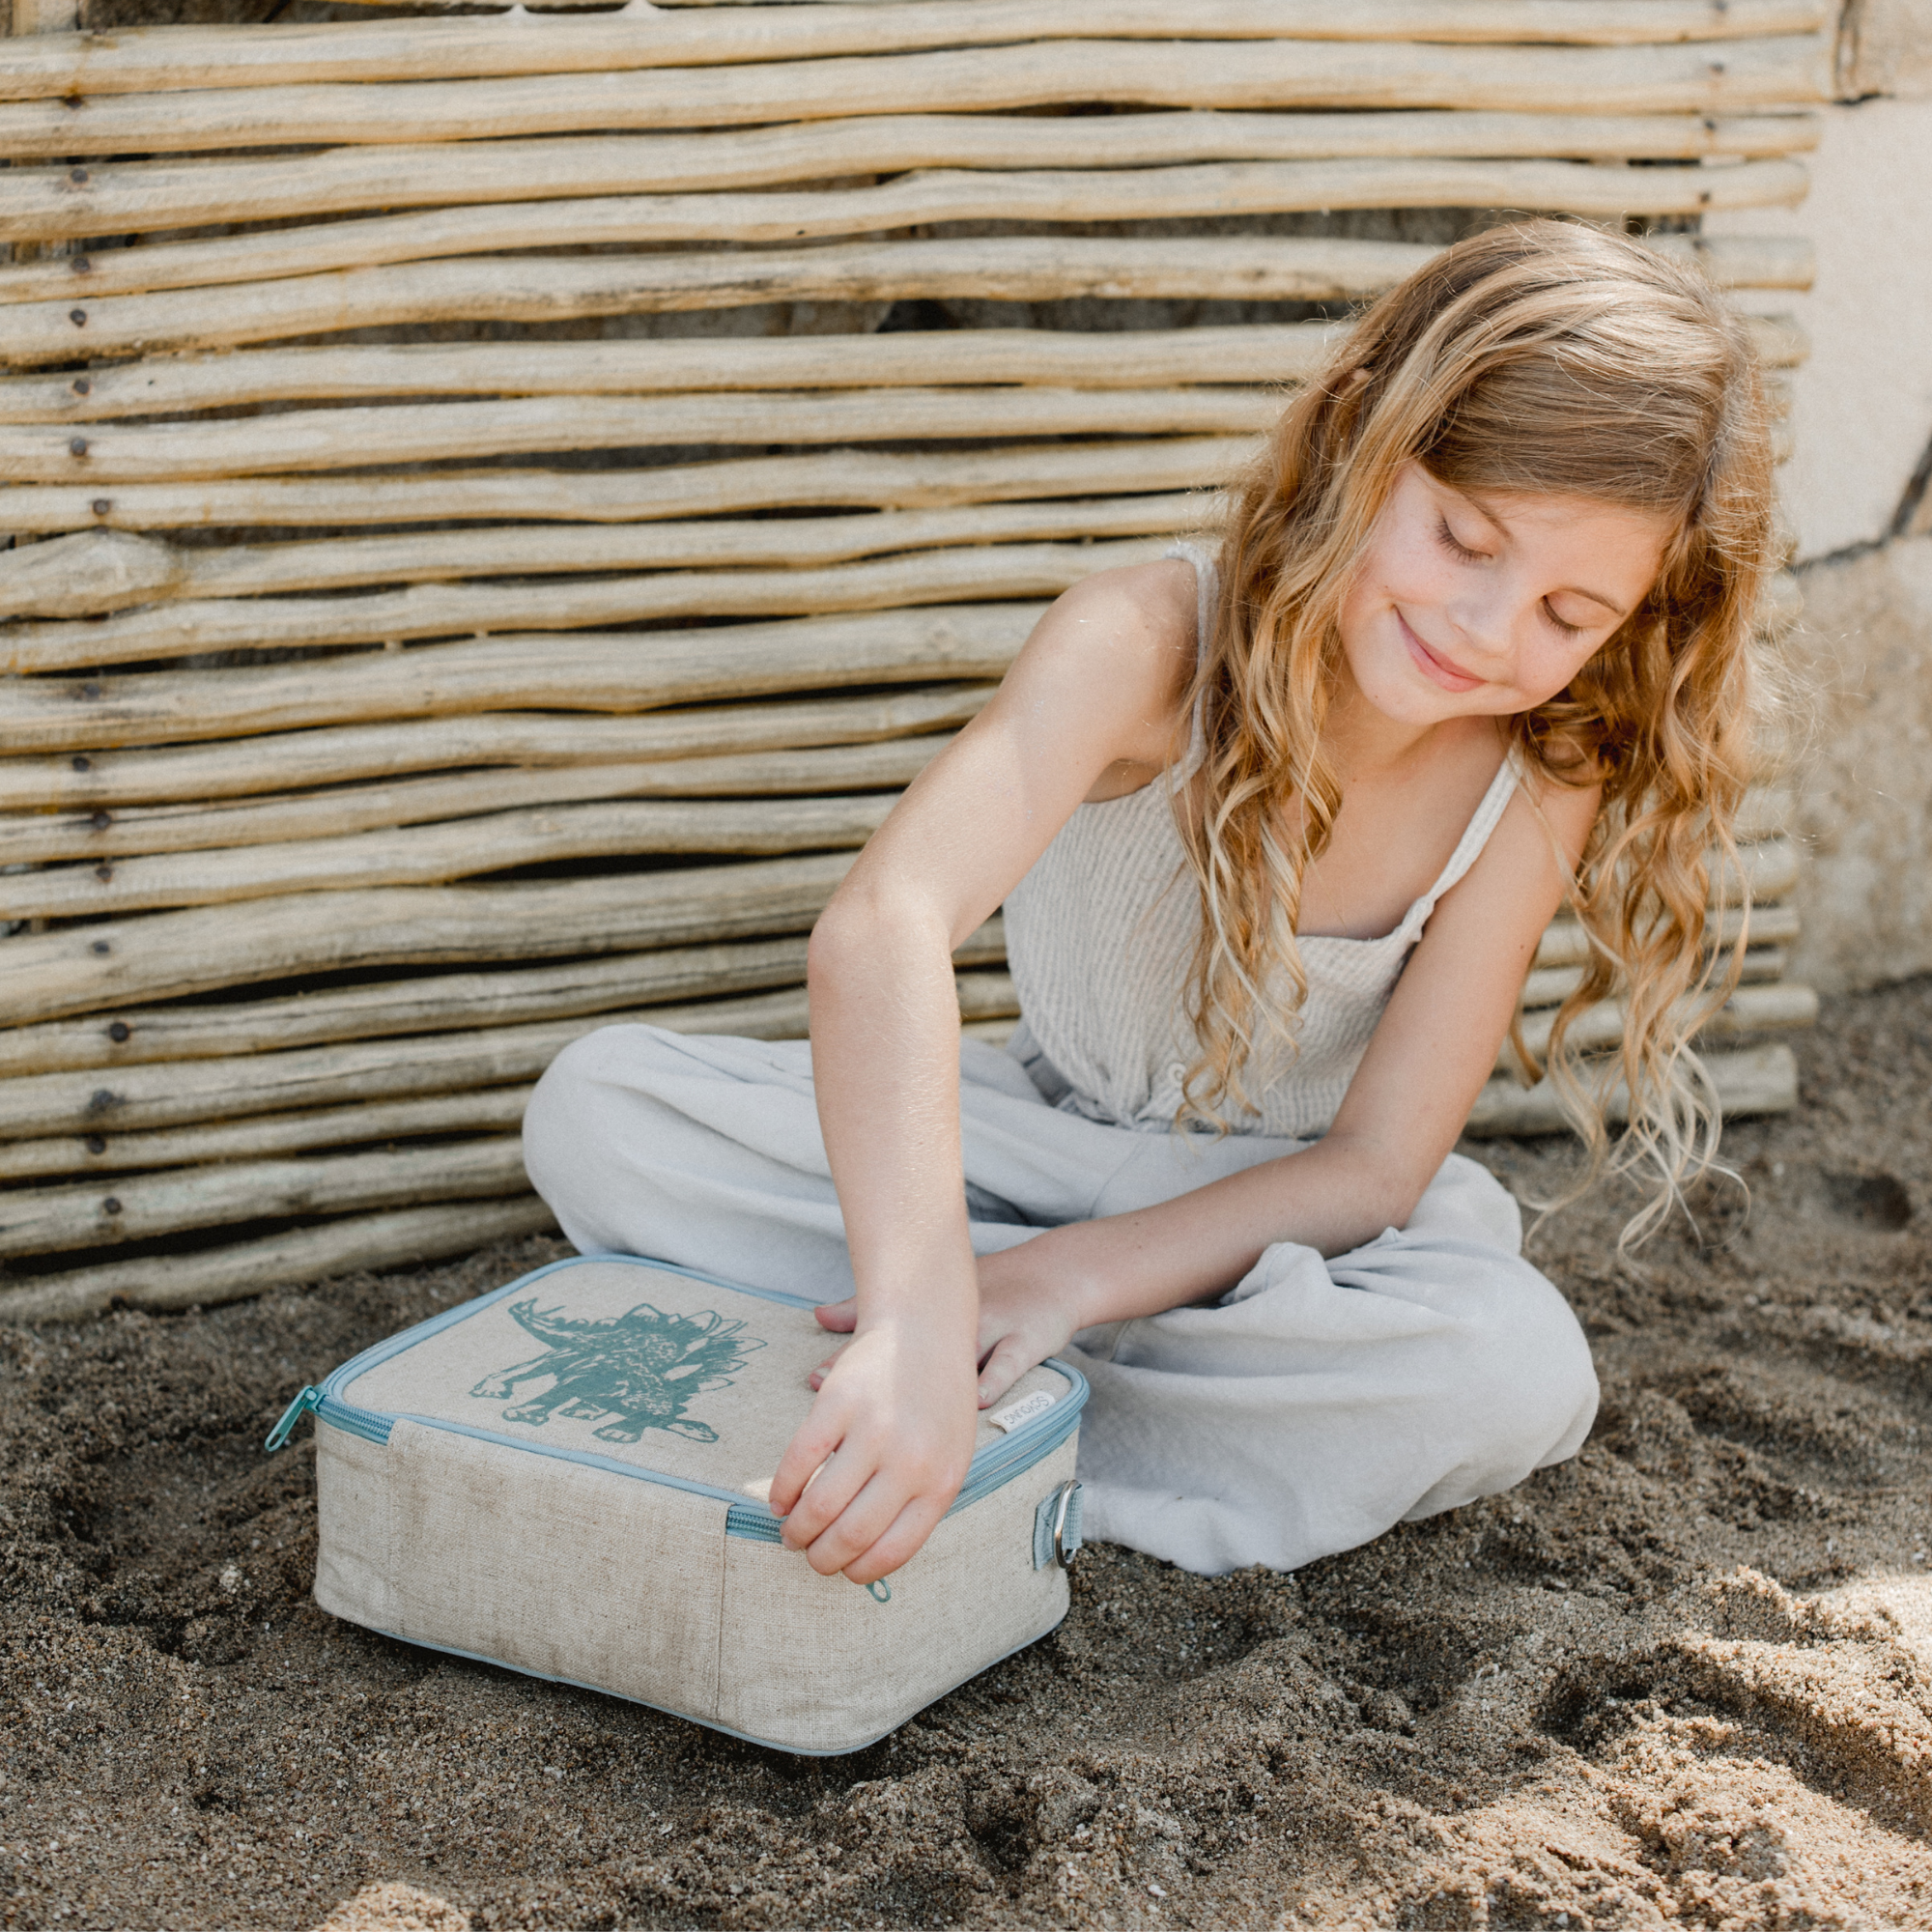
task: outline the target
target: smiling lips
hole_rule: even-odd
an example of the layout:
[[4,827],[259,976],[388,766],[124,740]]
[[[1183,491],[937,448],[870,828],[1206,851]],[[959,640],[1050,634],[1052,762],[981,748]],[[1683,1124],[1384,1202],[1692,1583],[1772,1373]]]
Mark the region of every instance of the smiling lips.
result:
[[1404,639],[1414,663],[1432,681],[1447,691],[1461,693],[1474,689],[1485,681],[1462,671],[1435,653],[1425,644],[1398,611],[1396,616]]

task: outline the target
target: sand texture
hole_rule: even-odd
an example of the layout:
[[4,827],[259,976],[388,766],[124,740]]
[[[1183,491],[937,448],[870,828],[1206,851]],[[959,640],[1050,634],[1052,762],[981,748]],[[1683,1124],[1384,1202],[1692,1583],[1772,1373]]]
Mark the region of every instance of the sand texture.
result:
[[[1805,1110],[1726,1137],[1756,1199],[1747,1219],[1722,1191],[1646,1250],[1641,1279],[1614,1262],[1615,1200],[1596,1199],[1547,1227],[1533,1248],[1585,1319],[1605,1387],[1602,1420],[1580,1458],[1520,1488],[1294,1574],[1197,1578],[1113,1548],[1084,1553],[1064,1628],[858,1756],[810,1762],[733,1742],[647,1710],[418,1651],[338,1623],[312,1607],[312,1449],[263,1457],[258,1445],[290,1392],[374,1339],[560,1252],[529,1241],[418,1273],[367,1276],[177,1319],[122,1314],[88,1328],[0,1331],[0,1925],[428,1932],[504,1927],[1076,1926],[1691,1927],[1736,1932],[1932,1926],[1932,980],[1833,1003],[1803,1056]],[[1567,1156],[1550,1145],[1479,1150],[1520,1193],[1550,1185]]]

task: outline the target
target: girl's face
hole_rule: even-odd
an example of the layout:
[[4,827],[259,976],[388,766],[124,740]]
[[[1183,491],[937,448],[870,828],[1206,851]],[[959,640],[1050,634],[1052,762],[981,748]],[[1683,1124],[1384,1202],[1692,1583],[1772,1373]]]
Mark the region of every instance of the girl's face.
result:
[[1461,715],[1512,715],[1534,709],[1561,692],[1649,591],[1676,525],[1672,518],[1583,497],[1486,493],[1480,497],[1455,491],[1412,460],[1405,466],[1341,611],[1341,632],[1347,665],[1360,696],[1393,723],[1425,727]]

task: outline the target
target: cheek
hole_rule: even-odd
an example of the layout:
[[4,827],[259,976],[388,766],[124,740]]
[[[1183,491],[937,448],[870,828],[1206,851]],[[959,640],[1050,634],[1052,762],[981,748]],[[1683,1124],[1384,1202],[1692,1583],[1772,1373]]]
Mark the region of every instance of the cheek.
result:
[[1604,646],[1598,642],[1569,642],[1554,640],[1526,655],[1521,666],[1521,694],[1530,709],[1547,702],[1566,688]]

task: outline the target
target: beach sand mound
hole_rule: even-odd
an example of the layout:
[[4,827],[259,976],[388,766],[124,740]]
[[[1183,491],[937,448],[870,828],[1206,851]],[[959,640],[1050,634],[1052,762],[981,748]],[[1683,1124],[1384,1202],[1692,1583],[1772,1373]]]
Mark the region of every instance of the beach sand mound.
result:
[[[1597,1197],[1546,1226],[1532,1247],[1584,1318],[1605,1387],[1602,1417],[1582,1455],[1519,1488],[1293,1574],[1195,1577],[1113,1547],[1083,1551],[1065,1626],[855,1757],[809,1761],[733,1742],[650,1711],[400,1645],[332,1620],[312,1606],[312,1451],[259,1452],[286,1396],[368,1342],[562,1252],[545,1241],[174,1319],[120,1314],[89,1328],[0,1331],[0,1923],[436,1932],[504,1927],[1090,1926],[1703,1929],[1721,1932],[1932,1925],[1932,981],[1834,1004],[1802,1051],[1806,1109],[1725,1137],[1754,1203],[1716,1186],[1629,1271],[1613,1252],[1626,1203]],[[1548,1143],[1475,1148],[1525,1198],[1555,1187],[1569,1154]]]

